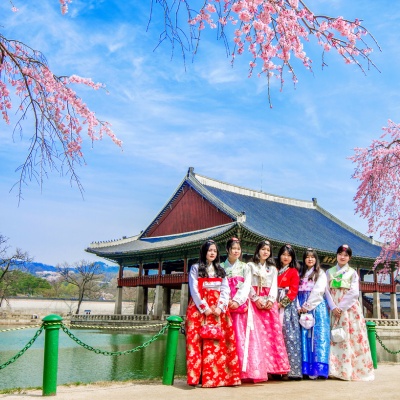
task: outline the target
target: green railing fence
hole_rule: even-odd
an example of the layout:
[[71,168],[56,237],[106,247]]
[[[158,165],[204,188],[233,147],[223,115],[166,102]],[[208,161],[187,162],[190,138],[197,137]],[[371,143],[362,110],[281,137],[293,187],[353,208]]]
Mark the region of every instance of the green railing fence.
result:
[[[59,333],[60,329],[79,345],[86,349],[100,355],[109,356],[121,356],[142,350],[154,342],[167,331],[166,354],[164,362],[163,376],[162,383],[165,385],[172,385],[174,381],[175,366],[177,351],[179,333],[182,328],[183,319],[178,316],[171,316],[167,318],[167,324],[162,324],[139,326],[133,326],[132,328],[140,328],[153,327],[157,325],[162,326],[160,330],[150,339],[135,348],[123,351],[107,351],[95,348],[83,342],[71,332],[69,328],[62,322],[62,317],[52,314],[43,318],[41,325],[10,329],[1,330],[0,332],[36,327],[39,327],[35,334],[21,350],[6,362],[0,365],[0,371],[19,359],[33,344],[43,331],[45,331],[44,352],[43,381],[42,396],[51,396],[56,394],[57,384]],[[374,368],[377,369],[377,359],[376,340],[389,354],[399,354],[400,350],[394,351],[388,349],[384,344],[376,331],[376,323],[372,321],[366,321],[368,337]]]
[[[83,342],[72,333],[62,321],[62,317],[52,314],[45,317],[42,324],[33,337],[19,352],[7,361],[0,365],[0,371],[15,362],[19,358],[30,348],[43,331],[45,331],[44,352],[43,381],[42,396],[52,396],[56,395],[57,385],[58,358],[59,336],[59,330],[62,329],[71,339],[84,348],[97,354],[108,356],[120,356],[139,351],[148,346],[155,341],[168,330],[166,354],[164,362],[163,377],[162,381],[164,385],[172,385],[174,380],[175,366],[177,351],[179,333],[183,321],[181,317],[177,316],[168,316],[166,324],[157,324],[162,326],[158,333],[141,345],[129,350],[111,352],[95,348]],[[140,327],[136,326],[133,328],[154,327],[154,324]],[[17,328],[12,330],[24,329],[22,328]],[[8,331],[11,329],[7,329],[3,331]]]

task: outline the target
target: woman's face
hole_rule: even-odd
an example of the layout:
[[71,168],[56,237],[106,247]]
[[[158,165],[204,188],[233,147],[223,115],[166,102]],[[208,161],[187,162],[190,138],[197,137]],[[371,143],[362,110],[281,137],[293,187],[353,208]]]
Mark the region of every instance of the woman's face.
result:
[[215,244],[211,244],[208,250],[206,255],[206,259],[208,264],[212,263],[216,258],[217,256],[217,249]]
[[232,247],[229,250],[228,255],[229,259],[233,260],[237,260],[240,257],[241,253],[241,248],[239,243],[233,243]]
[[268,245],[264,245],[259,251],[259,256],[261,264],[262,264],[269,258],[271,253],[270,248]]
[[311,253],[310,253],[306,256],[305,261],[305,263],[308,269],[312,268],[316,263],[316,259],[314,255]]
[[349,262],[350,258],[351,257],[347,254],[348,253],[344,251],[342,252],[337,254],[337,262],[340,268],[344,266]]
[[290,252],[286,251],[280,256],[280,261],[283,266],[285,266],[291,263],[292,259],[292,256],[288,253]]

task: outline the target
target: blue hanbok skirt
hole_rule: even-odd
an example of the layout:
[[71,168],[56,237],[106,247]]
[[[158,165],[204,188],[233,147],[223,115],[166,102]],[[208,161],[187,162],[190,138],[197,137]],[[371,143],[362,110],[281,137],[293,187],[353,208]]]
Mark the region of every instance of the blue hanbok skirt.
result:
[[[325,299],[310,313],[314,315],[315,323],[314,327],[308,330],[302,327],[301,328],[302,365],[302,373],[311,377],[322,377],[327,378],[329,373],[330,334],[330,321],[328,307]],[[311,293],[309,291],[300,291],[298,294],[298,300],[301,307]]]

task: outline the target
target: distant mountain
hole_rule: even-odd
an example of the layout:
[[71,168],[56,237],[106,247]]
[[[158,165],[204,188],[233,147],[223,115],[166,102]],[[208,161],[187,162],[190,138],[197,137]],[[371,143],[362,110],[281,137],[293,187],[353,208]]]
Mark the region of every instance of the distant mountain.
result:
[[[24,263],[23,268],[21,263],[20,265],[12,267],[11,269],[17,269],[22,268],[31,274],[36,276],[37,275],[43,275],[44,272],[57,272],[57,267],[37,262],[27,262],[29,263]],[[98,261],[100,262],[96,262],[96,265],[100,265],[101,273],[109,275],[114,275],[118,273],[120,267],[116,266],[108,265],[103,262]]]

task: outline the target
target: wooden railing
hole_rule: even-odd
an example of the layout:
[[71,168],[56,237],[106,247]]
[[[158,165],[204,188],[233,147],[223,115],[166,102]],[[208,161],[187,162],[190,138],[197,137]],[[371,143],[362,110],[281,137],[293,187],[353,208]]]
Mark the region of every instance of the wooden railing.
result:
[[[135,277],[129,277],[118,279],[118,286],[130,287],[145,286],[154,287],[157,285],[169,286],[170,285],[179,285],[184,283],[188,283],[188,273],[173,273],[175,274],[160,275],[151,275]],[[371,293],[375,292],[386,293],[396,293],[396,283],[390,284],[386,284],[370,282],[360,281],[360,291],[364,293]]]
[[390,284],[385,284],[370,282],[361,281],[360,284],[360,291],[364,293],[371,293],[375,292],[384,293],[396,293],[396,283]]
[[176,274],[158,275],[154,275],[134,277],[130,277],[118,279],[118,286],[132,287],[143,286],[148,286],[153,287],[157,285],[169,286],[182,284],[184,283],[188,283],[188,273],[174,273]]

